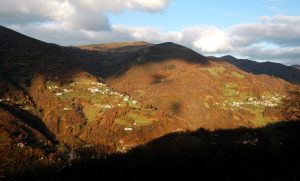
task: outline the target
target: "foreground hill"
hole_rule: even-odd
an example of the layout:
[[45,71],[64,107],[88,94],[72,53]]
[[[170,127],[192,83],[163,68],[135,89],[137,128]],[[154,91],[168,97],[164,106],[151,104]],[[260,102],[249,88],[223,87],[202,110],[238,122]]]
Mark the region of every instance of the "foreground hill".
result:
[[255,61],[244,59],[238,59],[234,57],[230,56],[224,56],[219,58],[219,59],[234,65],[243,70],[250,73],[257,74],[264,74],[273,76],[281,78],[289,82],[294,83],[299,85],[300,83],[300,70],[294,67],[288,66],[286,66],[282,64],[271,62],[267,62],[259,63]]
[[126,152],[136,146],[145,144],[164,135],[179,131],[194,130],[205,128],[209,130],[224,129],[235,129],[240,127],[255,128],[264,126],[270,123],[286,120],[296,120],[300,117],[299,110],[299,87],[283,80],[265,75],[256,75],[250,74],[230,64],[207,58],[185,47],[169,42],[155,45],[142,42],[128,43],[116,43],[75,47],[65,47],[40,41],[0,26],[0,148],[1,152],[0,163],[0,176],[14,175],[22,171],[30,163],[32,168],[49,167],[58,170],[75,161],[87,160],[93,158],[104,158],[112,153]]

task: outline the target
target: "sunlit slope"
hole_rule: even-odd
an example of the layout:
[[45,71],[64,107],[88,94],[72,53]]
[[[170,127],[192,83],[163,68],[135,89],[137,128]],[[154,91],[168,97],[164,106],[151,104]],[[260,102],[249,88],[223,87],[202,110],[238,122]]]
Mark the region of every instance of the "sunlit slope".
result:
[[212,59],[205,58],[191,50],[172,43],[166,43],[164,44],[154,45],[143,49],[133,62],[137,62],[121,75],[109,78],[109,83],[118,90],[129,93],[139,101],[154,106],[188,122],[191,128],[197,128],[202,127],[211,129],[224,128],[234,128],[243,126],[248,127],[259,127],[271,122],[283,120],[283,116],[280,112],[281,103],[283,98],[289,94],[289,90],[298,86],[288,83],[281,79],[264,75],[257,76],[243,71],[227,63]]

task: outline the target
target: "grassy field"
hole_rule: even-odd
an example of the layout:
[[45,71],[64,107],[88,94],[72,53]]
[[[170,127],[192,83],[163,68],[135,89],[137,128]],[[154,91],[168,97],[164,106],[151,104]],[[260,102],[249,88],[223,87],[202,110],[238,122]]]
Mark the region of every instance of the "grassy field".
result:
[[141,114],[142,113],[133,112],[129,112],[129,113],[124,116],[123,116],[119,118],[115,119],[115,123],[127,127],[141,126],[145,126],[149,125],[153,123],[153,119],[150,118]]
[[152,124],[153,121],[148,118],[147,117],[140,114],[134,113],[128,113],[128,115],[127,116],[132,119],[137,126],[145,126],[151,124]]
[[116,118],[114,122],[115,123],[121,125],[125,127],[133,127],[133,121],[130,121],[127,117],[124,117],[120,118]]

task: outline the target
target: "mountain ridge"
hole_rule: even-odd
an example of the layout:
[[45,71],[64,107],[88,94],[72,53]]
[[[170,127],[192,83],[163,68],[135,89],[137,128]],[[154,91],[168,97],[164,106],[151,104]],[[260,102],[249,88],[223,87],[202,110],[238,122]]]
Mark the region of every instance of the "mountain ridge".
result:
[[229,63],[232,64],[245,71],[256,74],[265,74],[278,77],[283,79],[292,83],[300,84],[300,70],[297,69],[293,67],[284,65],[279,63],[269,62],[257,62],[252,60],[244,59],[239,59],[229,55],[221,57],[218,58],[218,59]]
[[291,65],[291,67],[293,67],[297,69],[300,69],[300,65],[296,64],[295,65]]

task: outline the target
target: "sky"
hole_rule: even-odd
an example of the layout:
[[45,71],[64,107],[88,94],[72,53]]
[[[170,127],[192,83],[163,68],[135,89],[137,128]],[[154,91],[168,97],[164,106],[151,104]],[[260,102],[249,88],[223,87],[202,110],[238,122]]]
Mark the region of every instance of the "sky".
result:
[[258,61],[271,61],[289,65],[294,64],[300,64],[300,0],[253,0],[249,1],[233,0],[0,0],[0,24],[29,36],[48,42],[67,46],[98,43],[129,41],[145,41],[151,43],[160,43],[170,41],[186,46],[206,56],[221,56],[230,54],[239,58],[246,58]]

